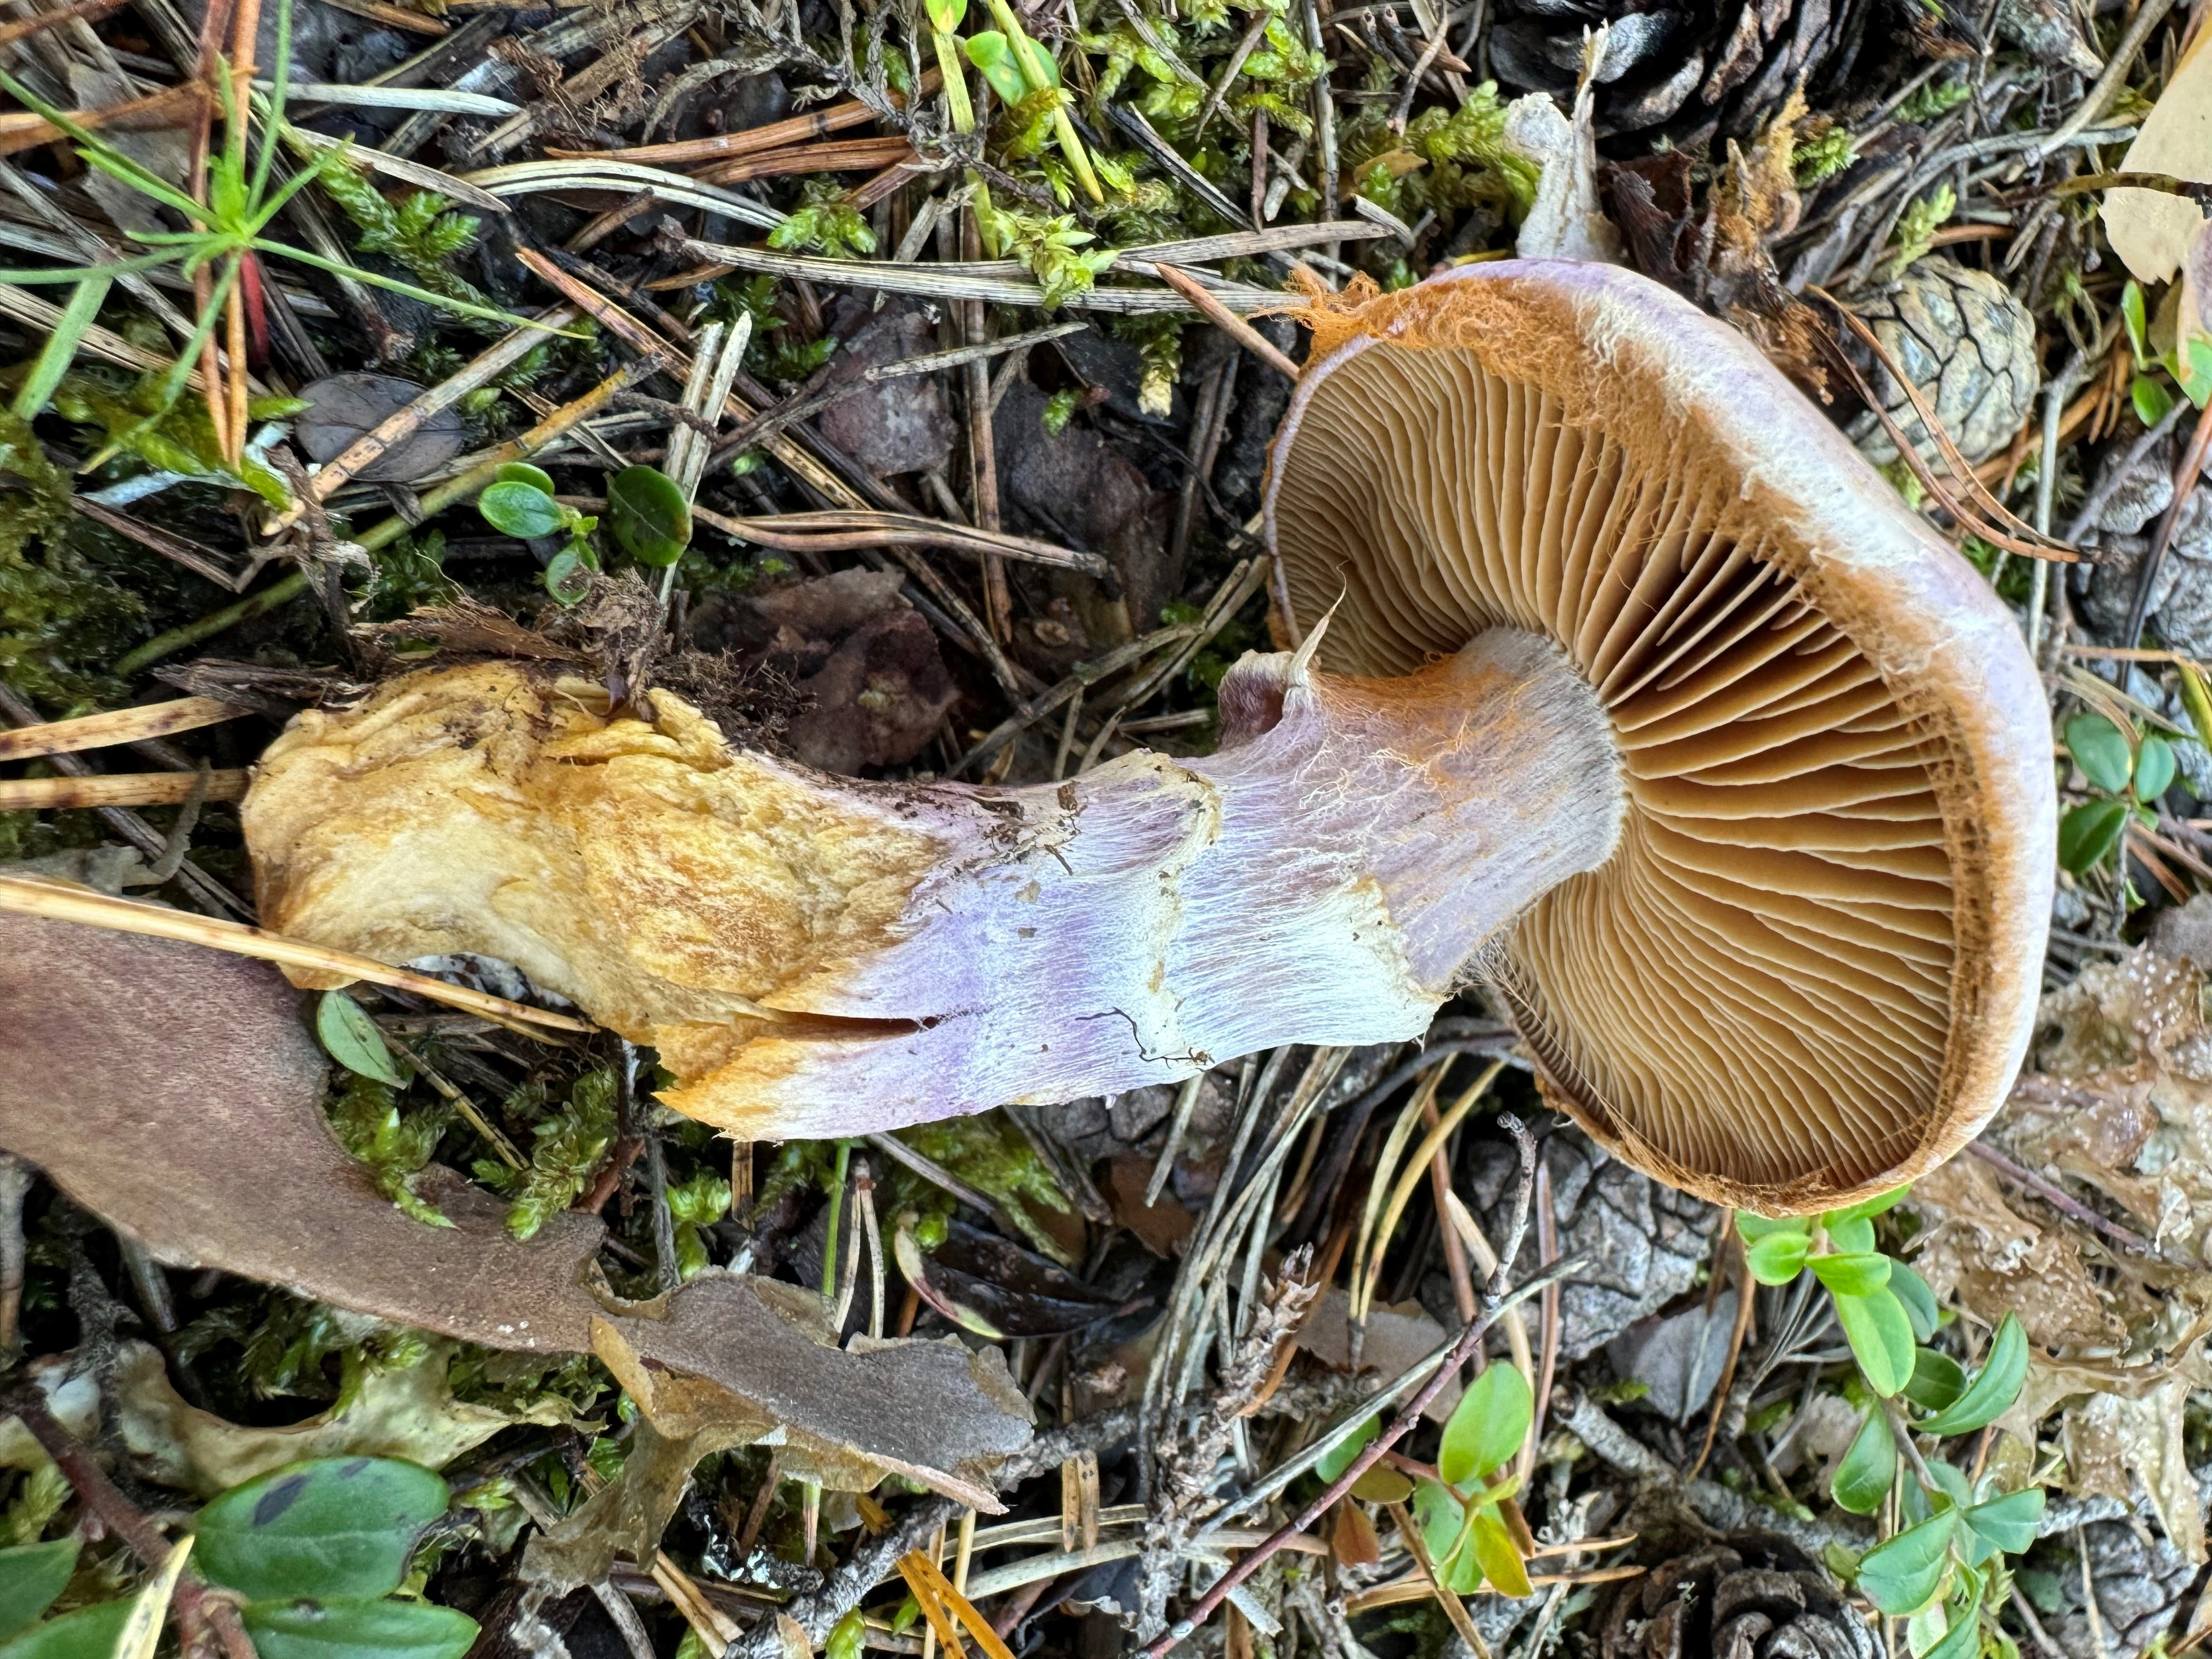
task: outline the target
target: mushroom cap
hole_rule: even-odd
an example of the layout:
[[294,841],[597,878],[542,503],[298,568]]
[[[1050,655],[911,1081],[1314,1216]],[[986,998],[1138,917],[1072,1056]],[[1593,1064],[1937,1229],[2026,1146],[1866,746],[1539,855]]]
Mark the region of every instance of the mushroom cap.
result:
[[1831,1207],[1908,1181],[1955,1152],[2002,1103],[2030,1038],[2055,875],[2056,804],[2047,704],[2014,618],[1969,564],[1918,519],[1826,418],[1739,334],[1644,276],[1604,264],[1534,260],[1470,265],[1395,294],[1318,300],[1314,352],[1276,442],[1265,510],[1284,600],[1303,629],[1334,607],[1318,659],[1337,673],[1395,677],[1499,625],[1553,639],[1601,695],[1618,745],[1627,806],[1614,855],[1540,897],[1476,966],[1498,989],[1540,1062],[1547,1094],[1625,1161],[1712,1201],[1778,1214]]

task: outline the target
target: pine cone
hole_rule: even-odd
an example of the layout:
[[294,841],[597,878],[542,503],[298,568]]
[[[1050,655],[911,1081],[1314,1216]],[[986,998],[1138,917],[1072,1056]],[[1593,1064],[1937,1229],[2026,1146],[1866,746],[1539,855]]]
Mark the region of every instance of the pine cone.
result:
[[[2011,442],[2028,413],[2039,378],[2033,318],[1998,278],[1938,255],[1917,259],[1890,289],[1853,304],[1892,359],[1913,383],[1964,456],[1973,462],[1986,459]],[[1846,343],[1887,411],[1924,456],[1936,451],[1910,401],[1893,379],[1854,338]],[[1898,458],[1895,446],[1870,410],[1855,419],[1848,432],[1871,461],[1882,465]]]
[[1602,1633],[1601,1659],[1878,1659],[1873,1633],[1863,1616],[1845,1603],[1824,1571],[1798,1547],[1775,1534],[1744,1532],[1662,1565],[1644,1577],[1624,1582],[1607,1610]]

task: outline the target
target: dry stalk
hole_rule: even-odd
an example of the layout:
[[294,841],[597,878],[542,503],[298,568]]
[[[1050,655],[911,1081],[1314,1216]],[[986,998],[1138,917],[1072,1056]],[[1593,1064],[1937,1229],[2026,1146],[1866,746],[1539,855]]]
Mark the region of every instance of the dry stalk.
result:
[[1219,1510],[1224,1501],[1213,1493],[1215,1470],[1231,1445],[1239,1420],[1248,1414],[1273,1370],[1278,1354],[1294,1337],[1320,1289],[1319,1281],[1304,1277],[1312,1262],[1310,1248],[1303,1248],[1284,1261],[1282,1275],[1264,1291],[1247,1332],[1236,1343],[1208,1407],[1194,1426],[1184,1431],[1170,1423],[1158,1447],[1158,1485],[1145,1530],[1139,1567],[1138,1628],[1140,1634],[1160,1630],[1183,1552],[1203,1522]]

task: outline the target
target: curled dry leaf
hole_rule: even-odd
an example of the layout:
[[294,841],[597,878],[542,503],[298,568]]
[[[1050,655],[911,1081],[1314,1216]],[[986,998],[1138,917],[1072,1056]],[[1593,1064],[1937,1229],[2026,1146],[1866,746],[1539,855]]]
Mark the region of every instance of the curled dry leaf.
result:
[[545,1353],[598,1351],[649,1412],[679,1411],[682,1433],[714,1412],[757,1437],[783,1427],[787,1466],[833,1487],[866,1486],[895,1470],[977,1507],[997,1510],[988,1470],[1029,1440],[1027,1413],[995,1352],[973,1358],[957,1344],[899,1342],[844,1352],[795,1318],[789,1289],[729,1274],[703,1274],[664,1303],[623,1305],[592,1284],[602,1225],[594,1217],[565,1211],[525,1243],[507,1235],[501,1203],[433,1165],[422,1192],[455,1224],[444,1230],[414,1223],[384,1200],[331,1135],[321,1115],[325,1064],[300,1017],[297,994],[264,964],[180,944],[11,915],[0,921],[0,1146],[36,1163],[71,1197],[141,1239],[159,1261],[240,1273],[331,1304],[494,1348]]

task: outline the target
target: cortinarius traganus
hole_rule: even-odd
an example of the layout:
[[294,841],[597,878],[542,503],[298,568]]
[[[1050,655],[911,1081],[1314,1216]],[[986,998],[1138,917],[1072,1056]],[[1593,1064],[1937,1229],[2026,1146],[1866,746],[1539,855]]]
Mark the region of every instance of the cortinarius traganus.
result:
[[2010,614],[1811,405],[1734,331],[1640,276],[1597,264],[1479,264],[1401,292],[1315,311],[1316,348],[1276,446],[1267,508],[1282,599],[1310,635],[1297,652],[1245,658],[1222,684],[1219,751],[1192,761],[1135,752],[1056,787],[857,784],[738,750],[678,699],[653,693],[653,719],[609,718],[603,690],[506,664],[432,672],[392,683],[350,714],[307,714],[269,751],[244,811],[267,926],[392,961],[465,951],[507,959],[631,1040],[654,1044],[682,1083],[669,1103],[744,1137],[822,1136],[1166,1082],[1265,1045],[1415,1038],[1455,987],[1487,977],[1511,1007],[1559,1101],[1628,1162],[1717,1201],[1780,1211],[1820,1207],[1909,1178],[1954,1152],[1999,1103],[2029,1036],[2052,882],[2055,806],[2045,702]]

